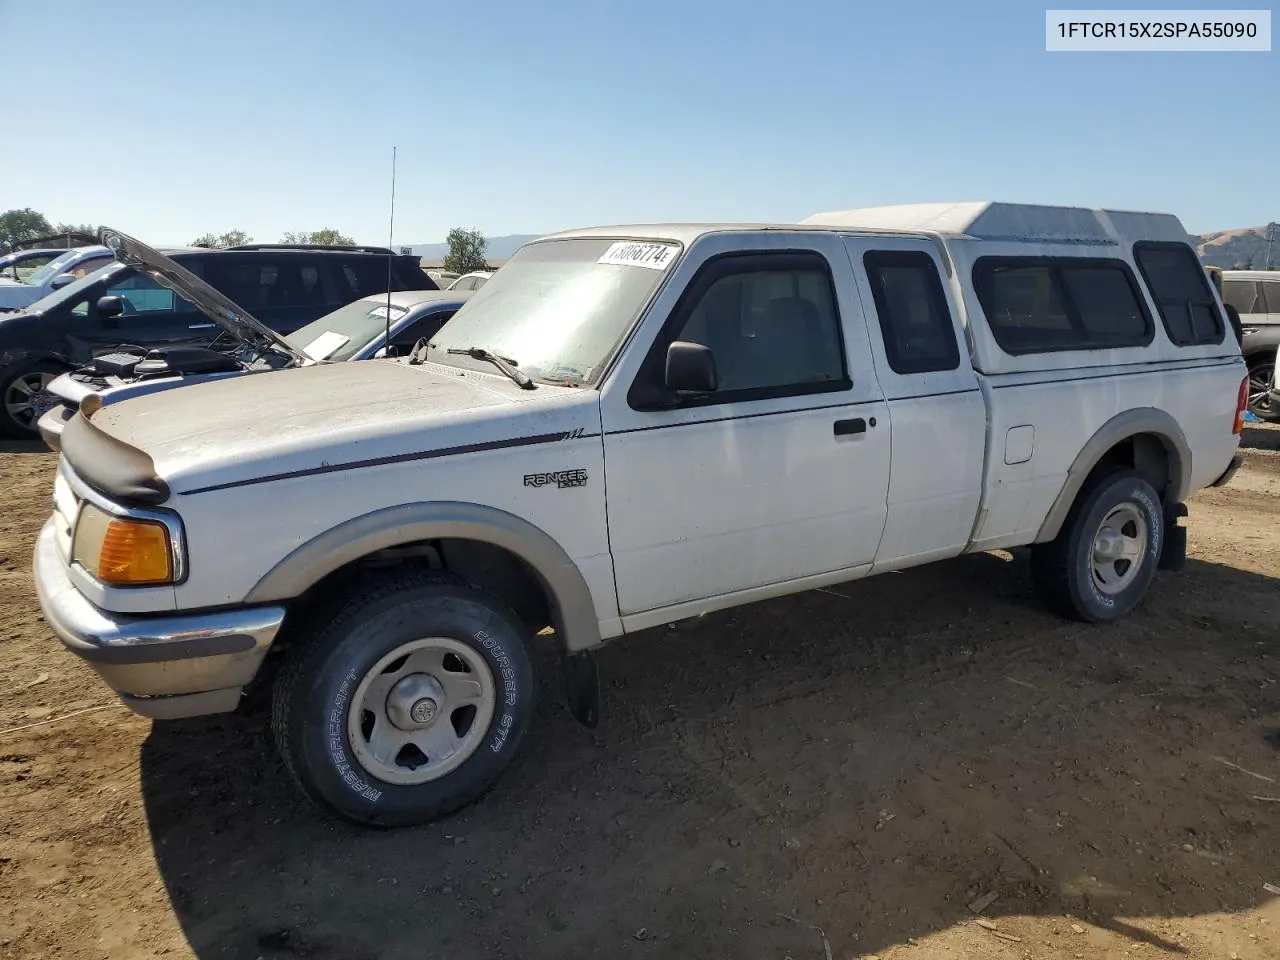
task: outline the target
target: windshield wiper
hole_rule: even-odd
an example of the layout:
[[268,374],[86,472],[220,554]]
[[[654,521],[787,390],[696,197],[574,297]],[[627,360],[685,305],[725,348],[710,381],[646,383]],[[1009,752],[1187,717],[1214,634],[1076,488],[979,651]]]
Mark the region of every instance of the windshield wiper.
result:
[[446,353],[453,355],[466,355],[473,359],[489,362],[496,366],[507,376],[523,389],[536,389],[536,385],[529,376],[516,368],[516,363],[514,359],[502,357],[485,348],[475,346],[467,348],[449,348]]

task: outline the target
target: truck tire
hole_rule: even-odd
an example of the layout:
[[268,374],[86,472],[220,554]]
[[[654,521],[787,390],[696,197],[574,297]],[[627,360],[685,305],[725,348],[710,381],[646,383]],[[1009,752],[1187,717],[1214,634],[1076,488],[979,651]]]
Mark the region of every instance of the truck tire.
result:
[[46,361],[25,361],[0,370],[0,436],[16,439],[37,439],[40,435],[36,425],[40,417],[51,404],[39,395],[46,390],[48,383],[64,372],[64,368]]
[[533,665],[520,620],[500,599],[454,578],[409,570],[363,587],[358,584],[327,614],[318,610],[316,631],[289,655],[273,690],[272,722],[279,753],[303,793],[325,810],[364,825],[393,827],[441,818],[475,800],[491,786],[514,756],[530,722],[535,698]]
[[1272,423],[1280,422],[1280,410],[1275,410],[1270,398],[1270,393],[1276,372],[1274,353],[1250,359],[1248,366],[1249,383],[1248,388],[1248,410],[1260,419]]
[[1089,622],[1114,620],[1130,610],[1142,599],[1155,574],[1165,534],[1163,509],[1159,495],[1145,478],[1129,469],[1097,473],[1085,483],[1055,540],[1032,546],[1031,565],[1033,583],[1043,602],[1065,618]]

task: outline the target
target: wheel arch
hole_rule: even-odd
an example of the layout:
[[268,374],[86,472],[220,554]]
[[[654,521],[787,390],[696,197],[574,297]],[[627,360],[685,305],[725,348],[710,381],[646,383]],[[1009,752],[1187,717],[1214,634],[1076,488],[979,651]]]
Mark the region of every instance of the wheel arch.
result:
[[1154,483],[1166,506],[1182,502],[1187,496],[1192,464],[1192,453],[1181,428],[1169,413],[1155,408],[1136,408],[1117,415],[1102,425],[1080,450],[1068,471],[1066,481],[1037,532],[1034,542],[1041,543],[1053,540],[1058,534],[1084,483],[1097,467],[1105,462],[1115,462],[1133,467],[1149,475],[1161,474],[1163,483]]
[[569,653],[589,649],[602,643],[592,595],[579,569],[555,539],[529,522],[495,507],[463,502],[427,502],[396,505],[352,518],[302,543],[259,579],[243,600],[247,604],[282,602],[298,598],[327,577],[388,549],[438,541],[461,542],[489,545],[521,561],[535,577],[545,596],[558,641]]

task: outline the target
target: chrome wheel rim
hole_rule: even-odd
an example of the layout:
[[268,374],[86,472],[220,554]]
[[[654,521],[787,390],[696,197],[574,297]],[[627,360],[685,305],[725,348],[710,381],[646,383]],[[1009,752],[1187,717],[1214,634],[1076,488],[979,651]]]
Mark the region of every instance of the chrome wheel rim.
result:
[[450,638],[430,637],[405,643],[383,657],[364,675],[348,707],[348,736],[355,758],[369,774],[389,784],[414,785],[438,779],[457,768],[474,753],[488,728],[496,706],[496,685],[492,670],[477,650]]
[[57,400],[46,390],[49,384],[58,374],[44,371],[33,371],[19,376],[6,387],[4,401],[7,414],[15,422],[25,428],[34,429],[37,421]]
[[1256,412],[1271,413],[1272,404],[1270,398],[1271,385],[1274,374],[1274,366],[1270,364],[1261,364],[1252,368],[1249,372],[1247,405],[1250,410]]
[[1112,508],[1101,522],[1093,540],[1091,563],[1092,580],[1096,588],[1104,594],[1113,595],[1125,590],[1138,576],[1147,548],[1149,532],[1146,514],[1137,503],[1127,501]]

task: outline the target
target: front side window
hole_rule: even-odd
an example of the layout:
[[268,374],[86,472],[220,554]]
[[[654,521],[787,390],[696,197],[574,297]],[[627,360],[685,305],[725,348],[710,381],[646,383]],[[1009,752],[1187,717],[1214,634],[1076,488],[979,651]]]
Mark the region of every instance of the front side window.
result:
[[918,251],[869,251],[863,256],[878,316],[889,366],[897,373],[907,374],[956,369],[959,365],[959,352],[952,321],[936,264],[928,254]]
[[145,316],[151,314],[196,311],[194,305],[144,274],[137,273],[131,268],[125,268],[112,275],[105,284],[98,283],[99,288],[87,297],[82,297],[70,311],[75,316],[88,316],[91,306],[103,297],[116,296],[121,298],[124,309],[121,315],[125,317]]
[[712,351],[718,379],[718,390],[697,402],[728,402],[845,389],[849,386],[834,291],[826,261],[817,254],[782,253],[737,257],[726,257],[711,261],[693,281],[659,347],[675,341],[700,343]]
[[112,262],[114,258],[108,254],[101,257],[95,257],[84,260],[65,271],[78,280],[96,271]]
[[1106,349],[1146,345],[1153,337],[1153,325],[1140,299],[1136,281],[1127,265],[1118,259],[1059,257],[982,257],[973,265],[973,285],[993,336],[1006,354],[1021,355],[1069,350]]
[[1192,249],[1184,243],[1143,241],[1134,244],[1134,257],[1145,280],[1169,337],[1175,345],[1184,346],[1221,343],[1224,336],[1224,323],[1203,268]]
[[[532,379],[577,387],[598,381],[604,366],[680,255],[679,245],[665,240],[620,241],[593,237],[533,242],[523,247],[432,337],[429,361],[492,373],[492,364],[447,351],[483,348],[510,359]],[[644,256],[643,263],[632,260],[633,256]]]

